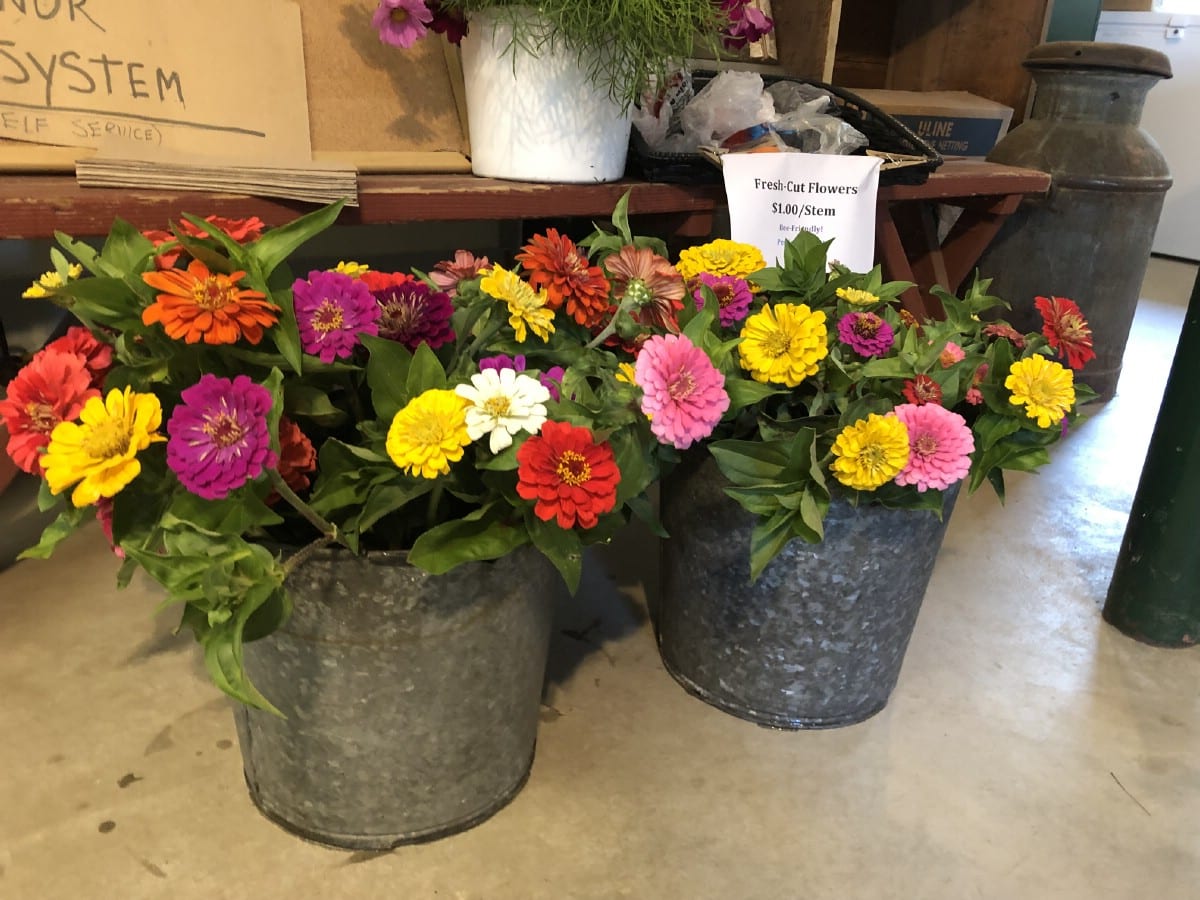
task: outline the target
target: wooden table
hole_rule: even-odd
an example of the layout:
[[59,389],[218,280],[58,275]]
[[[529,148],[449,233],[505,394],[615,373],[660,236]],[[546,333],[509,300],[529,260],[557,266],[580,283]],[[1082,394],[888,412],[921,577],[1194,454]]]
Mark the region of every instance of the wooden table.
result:
[[[712,233],[714,214],[726,204],[723,185],[675,185],[631,181],[583,185],[517,183],[459,175],[365,175],[360,178],[359,207],[346,209],[339,221],[344,224],[387,224],[405,222],[587,217],[606,218],[625,191],[631,189],[630,211],[642,227],[683,238],[705,238]],[[936,282],[954,289],[967,274],[1006,216],[1015,210],[1023,195],[1047,191],[1050,179],[1045,173],[971,161],[948,161],[921,186],[886,186],[880,190],[876,253],[889,278],[911,280],[927,289]],[[282,224],[313,207],[301,203],[232,194],[80,188],[69,175],[0,175],[0,236],[4,238],[45,238],[58,230],[77,236],[106,234],[116,214],[141,228],[161,228],[184,212],[238,217],[256,215],[272,226]],[[940,246],[915,215],[933,200],[966,206],[966,213]],[[927,296],[914,289],[903,300],[914,313],[924,312]]]

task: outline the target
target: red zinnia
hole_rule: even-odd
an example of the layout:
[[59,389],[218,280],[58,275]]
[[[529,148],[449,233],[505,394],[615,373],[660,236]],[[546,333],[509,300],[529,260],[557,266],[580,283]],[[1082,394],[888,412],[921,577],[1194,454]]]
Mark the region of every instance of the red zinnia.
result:
[[[255,240],[260,237],[266,226],[257,216],[238,219],[232,219],[213,215],[205,217],[205,221],[219,228],[236,241],[243,244]],[[160,270],[173,268],[183,252],[182,248],[177,248],[155,256],[155,267]],[[177,239],[169,230],[143,230],[142,234],[151,241],[156,248]],[[192,237],[203,239],[210,237],[210,233],[181,218],[178,223],[181,231]]]
[[6,398],[0,401],[0,415],[9,433],[7,452],[19,468],[30,474],[41,474],[40,451],[48,445],[53,428],[61,422],[76,420],[88,398],[100,396],[100,391],[92,386],[92,375],[81,357],[72,353],[42,350],[8,384]]
[[1076,303],[1070,299],[1058,297],[1035,297],[1035,305],[1044,320],[1042,332],[1061,358],[1064,354],[1071,369],[1080,369],[1096,355],[1093,349],[1092,333]]
[[1025,339],[1024,335],[1017,331],[1011,326],[1005,323],[994,323],[985,326],[982,331],[984,336],[995,338],[1001,338],[1009,340],[1017,350],[1023,349],[1025,345]]
[[941,386],[929,376],[924,374],[917,374],[913,380],[906,380],[902,392],[909,403],[917,405],[934,404],[940,405],[943,397],[943,392]]
[[80,326],[71,326],[65,335],[46,345],[44,351],[62,352],[74,354],[82,360],[91,374],[93,387],[102,387],[103,377],[111,367],[113,354],[111,346],[98,340],[88,328]]
[[610,307],[610,285],[599,266],[590,265],[586,256],[567,236],[559,234],[556,229],[548,228],[545,236],[535,235],[516,257],[528,274],[529,283],[536,289],[546,289],[549,307],[556,310],[565,305],[566,311],[578,324],[588,327],[602,324]]
[[[317,469],[317,455],[311,442],[295,422],[285,416],[281,416],[278,428],[280,451],[276,469],[288,487],[297,492],[307,489],[311,482],[308,475]],[[277,499],[275,494],[269,500]]]
[[606,442],[596,444],[589,428],[547,420],[539,434],[529,438],[516,453],[519,466],[517,492],[524,499],[537,501],[533,512],[545,522],[555,518],[560,527],[566,529],[578,524],[583,529],[594,527],[600,515],[610,512],[615,506],[620,473],[611,446]]
[[416,280],[411,276],[400,272],[386,273],[373,270],[368,270],[361,273],[356,277],[373,293],[379,292],[388,288],[401,286]]

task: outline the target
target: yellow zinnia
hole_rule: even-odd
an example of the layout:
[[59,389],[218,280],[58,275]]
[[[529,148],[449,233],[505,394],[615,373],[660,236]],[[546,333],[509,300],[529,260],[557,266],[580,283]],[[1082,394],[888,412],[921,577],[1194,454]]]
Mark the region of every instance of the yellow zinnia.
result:
[[1005,381],[1005,387],[1012,392],[1009,402],[1015,405],[1025,405],[1027,417],[1037,420],[1039,427],[1046,428],[1059,423],[1075,403],[1075,392],[1073,382],[1073,371],[1054,361],[1049,361],[1039,354],[1034,354],[1028,358],[1014,362]]
[[79,422],[61,422],[53,429],[47,450],[41,459],[51,493],[58,494],[78,481],[71,497],[74,506],[83,507],[116,495],[141,472],[141,464],[135,456],[154,442],[167,440],[156,432],[161,425],[162,411],[158,397],[149,393],[135,393],[127,386],[124,390],[112,389],[105,398],[95,397],[88,400],[81,411]]
[[796,387],[807,377],[817,373],[819,361],[828,355],[826,320],[825,312],[811,310],[807,305],[777,304],[764,306],[762,310],[746,320],[740,334],[742,341],[738,347],[740,364],[756,381],[780,383],[788,387]]
[[842,287],[837,289],[836,295],[852,305],[864,307],[874,305],[880,303],[880,298],[871,292],[855,288]]
[[[57,271],[52,270],[43,274],[22,293],[22,297],[28,299],[36,299],[48,297],[54,289],[63,287],[66,282]],[[69,267],[67,281],[78,279],[82,273],[82,265],[74,264]]]
[[633,364],[626,362],[622,362],[618,364],[618,370],[615,377],[617,381],[626,383],[632,385],[636,385],[636,371]]
[[866,420],[859,420],[843,429],[836,439],[832,450],[837,459],[830,465],[835,478],[841,483],[855,490],[872,491],[896,477],[907,465],[910,451],[909,435],[905,424],[894,415],[870,414]]
[[553,311],[547,307],[548,297],[546,291],[536,291],[515,273],[495,264],[480,282],[480,288],[486,294],[507,304],[509,312],[509,322],[519,343],[525,343],[528,328],[544,341],[548,341],[550,334],[554,332]]
[[354,261],[340,261],[333,271],[355,278],[370,270],[368,265],[359,263]]
[[451,463],[461,460],[464,454],[464,448],[470,441],[466,424],[465,412],[469,402],[451,390],[428,390],[416,397],[395,415],[389,429],[386,440],[386,449],[391,460],[408,474],[433,479],[449,473]]
[[[766,263],[760,250],[751,245],[726,239],[718,239],[703,245],[689,248],[681,252],[676,268],[686,281],[705,273],[716,276],[732,276],[745,279],[749,275],[766,267]],[[751,285],[752,290],[759,290],[758,286]]]

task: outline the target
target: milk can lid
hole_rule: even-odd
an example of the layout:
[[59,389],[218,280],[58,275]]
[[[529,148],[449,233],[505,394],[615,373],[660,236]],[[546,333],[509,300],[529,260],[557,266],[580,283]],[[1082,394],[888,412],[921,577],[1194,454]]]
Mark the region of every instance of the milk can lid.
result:
[[1170,60],[1164,53],[1144,47],[1115,43],[1071,41],[1041,43],[1030,51],[1023,63],[1026,68],[1033,69],[1072,68],[1098,69],[1156,75],[1163,78],[1172,78]]

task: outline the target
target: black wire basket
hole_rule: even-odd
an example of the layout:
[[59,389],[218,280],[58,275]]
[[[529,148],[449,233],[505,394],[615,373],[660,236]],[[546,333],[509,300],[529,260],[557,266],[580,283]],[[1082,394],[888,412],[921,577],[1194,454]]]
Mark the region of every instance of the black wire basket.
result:
[[[868,147],[858,150],[855,155],[865,155],[868,150],[885,156],[880,173],[880,184],[921,184],[944,162],[940,154],[901,122],[850,91],[818,81],[790,76],[765,74],[762,79],[767,87],[780,81],[809,85],[824,91],[832,97],[836,107],[833,112],[868,138]],[[678,183],[717,183],[723,180],[719,168],[699,153],[660,152],[652,150],[635,126],[631,136],[631,162],[638,173],[648,181]],[[697,92],[717,74],[712,71],[693,72],[693,83]]]

